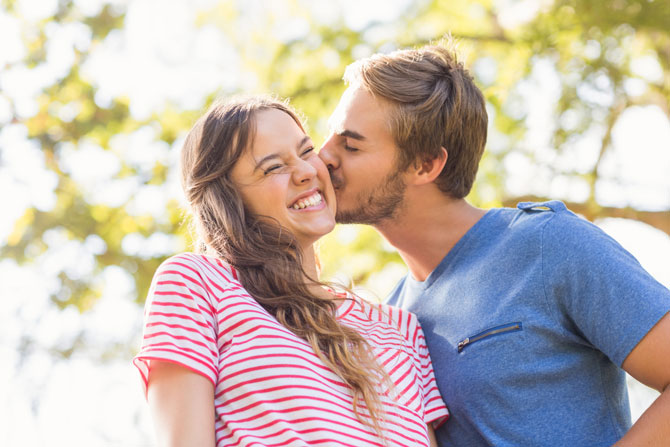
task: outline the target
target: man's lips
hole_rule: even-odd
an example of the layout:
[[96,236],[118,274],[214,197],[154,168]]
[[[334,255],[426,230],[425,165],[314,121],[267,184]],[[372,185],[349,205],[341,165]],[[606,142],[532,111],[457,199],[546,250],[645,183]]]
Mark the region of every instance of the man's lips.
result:
[[334,189],[337,190],[342,188],[344,184],[344,182],[341,178],[336,176],[331,172],[330,175],[332,184]]

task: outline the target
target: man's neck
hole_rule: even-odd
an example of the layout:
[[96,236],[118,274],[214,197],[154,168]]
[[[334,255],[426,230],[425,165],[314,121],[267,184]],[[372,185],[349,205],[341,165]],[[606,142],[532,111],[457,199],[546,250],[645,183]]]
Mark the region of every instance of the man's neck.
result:
[[472,206],[462,199],[452,199],[437,191],[424,191],[413,194],[408,192],[402,208],[397,215],[376,225],[375,228],[396,248],[407,265],[411,274],[416,280],[424,281],[454,246],[487,211]]

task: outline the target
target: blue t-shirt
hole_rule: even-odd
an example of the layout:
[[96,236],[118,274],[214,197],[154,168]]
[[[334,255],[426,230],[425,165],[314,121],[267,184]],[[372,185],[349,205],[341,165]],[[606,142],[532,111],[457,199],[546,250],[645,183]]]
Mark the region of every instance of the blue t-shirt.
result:
[[436,431],[440,446],[609,446],[622,437],[631,425],[625,375],[620,367],[627,356],[644,336],[670,309],[670,291],[652,278],[629,253],[597,227],[568,211],[561,202],[523,203],[516,209],[491,209],[460,240],[424,282],[416,281],[408,274],[390,295],[388,303],[416,312],[424,329],[439,388],[451,414],[449,421]]

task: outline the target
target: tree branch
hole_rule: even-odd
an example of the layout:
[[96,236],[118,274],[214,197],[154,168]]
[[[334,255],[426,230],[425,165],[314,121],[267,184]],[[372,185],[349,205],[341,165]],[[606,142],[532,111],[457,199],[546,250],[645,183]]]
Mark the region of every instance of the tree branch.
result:
[[598,206],[595,200],[595,189],[598,178],[598,170],[606,152],[609,148],[612,140],[612,131],[618,119],[626,108],[629,107],[627,101],[623,100],[618,102],[615,106],[611,108],[607,121],[607,126],[605,134],[602,139],[598,157],[589,176],[589,181],[590,193],[589,200],[590,206],[598,208]]

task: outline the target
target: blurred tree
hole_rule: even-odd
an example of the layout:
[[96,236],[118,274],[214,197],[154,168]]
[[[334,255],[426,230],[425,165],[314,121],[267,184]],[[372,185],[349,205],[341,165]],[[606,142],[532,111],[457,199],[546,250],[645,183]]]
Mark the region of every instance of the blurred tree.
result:
[[[250,69],[259,76],[258,89],[287,97],[312,120],[312,132],[320,139],[327,133],[326,121],[344,88],[340,79],[345,67],[355,59],[376,52],[425,44],[449,34],[460,41],[468,57],[467,63],[486,96],[491,113],[489,147],[481,166],[479,179],[468,200],[479,206],[514,206],[521,201],[564,200],[570,208],[592,221],[610,216],[639,220],[670,235],[670,214],[667,200],[649,210],[636,203],[601,203],[599,189],[623,182],[601,167],[613,150],[612,133],[620,118],[631,106],[656,106],[670,118],[670,3],[650,0],[524,2],[518,9],[501,17],[508,2],[436,1],[410,2],[397,21],[368,23],[356,31],[346,27],[346,12],[323,23],[315,22],[304,2],[288,2],[255,18],[256,32],[251,39],[234,26],[238,15],[208,14],[202,20],[229,31],[230,39],[237,37]],[[337,231],[325,241],[322,253],[327,272],[340,271],[351,265],[352,256],[370,259],[351,273],[355,281],[364,281],[398,255],[383,249],[383,243],[370,228],[359,228],[359,237],[354,245],[346,246],[336,242]],[[522,158],[536,177],[523,191],[505,185],[512,173],[506,166],[511,157]],[[283,42],[272,31],[288,16],[309,23]],[[546,135],[543,140],[527,134],[540,114]],[[652,75],[634,70],[641,57],[660,72]],[[549,106],[541,110],[531,107],[532,96],[543,96]],[[557,178],[567,187],[551,186]],[[543,82],[542,77],[550,77],[553,82]]]
[[[670,118],[670,2],[649,0],[565,0],[526,2],[512,14],[503,12],[509,1],[430,1],[406,2],[397,19],[350,24],[347,11],[332,7],[328,17],[316,11],[325,4],[286,0],[282,2],[222,2],[198,15],[198,26],[214,26],[223,33],[236,50],[237,62],[228,68],[240,72],[244,81],[212,92],[206,102],[218,95],[244,90],[272,92],[287,98],[309,118],[308,125],[317,142],[327,135],[327,119],[344,88],[341,77],[345,67],[354,60],[376,52],[424,44],[450,33],[461,42],[468,64],[487,99],[491,117],[489,145],[476,186],[468,199],[478,206],[514,206],[518,201],[559,198],[590,220],[616,216],[639,220],[670,234],[670,215],[667,202],[651,210],[636,203],[603,203],[598,190],[613,180],[601,166],[613,149],[613,129],[630,107],[657,107]],[[162,156],[148,164],[130,161],[114,141],[120,136],[147,131],[161,147],[176,146],[200,112],[169,103],[143,120],[133,116],[128,97],[102,98],[96,84],[80,74],[82,65],[124,26],[124,7],[109,4],[88,16],[72,1],[61,1],[55,14],[23,29],[25,53],[22,59],[6,63],[2,71],[38,72],[48,62],[50,37],[59,28],[75,25],[90,37],[86,43],[75,47],[71,65],[41,90],[36,111],[22,112],[6,92],[0,94],[10,105],[12,118],[7,122],[26,125],[27,137],[40,148],[48,170],[57,176],[54,206],[28,207],[0,248],[0,256],[28,266],[50,251],[49,235],[58,234],[90,251],[93,266],[83,274],[65,265],[53,272],[52,303],[61,308],[73,306],[83,313],[93,308],[101,293],[100,276],[107,267],[119,266],[134,278],[137,304],[143,303],[154,270],[178,243],[147,254],[133,249],[130,241],[147,241],[154,235],[177,236],[187,247],[190,241],[177,200],[170,199],[161,216],[139,210],[132,200],[142,189],[163,186],[175,165]],[[339,228],[323,242],[322,259],[327,276],[340,272],[363,284],[384,268],[400,269],[399,257],[368,227]],[[74,179],[68,157],[93,149],[111,155],[110,165],[119,164],[106,179],[86,184]],[[523,193],[510,185],[512,157],[521,158],[534,174]],[[136,191],[117,200],[102,199],[104,191],[129,182]],[[76,339],[76,345],[54,347],[51,351],[67,357],[83,343]],[[114,355],[129,356],[136,346],[115,346]],[[4,0],[4,13],[17,15],[15,2]],[[641,60],[652,67],[653,75],[636,68]],[[559,189],[551,181],[559,178],[570,187]],[[539,109],[532,96],[546,94]],[[543,132],[541,139],[532,134],[539,126]],[[30,339],[24,339],[25,352],[30,352]],[[393,284],[378,286],[383,293]],[[0,146],[0,155],[11,149]]]

